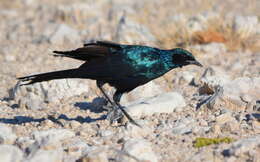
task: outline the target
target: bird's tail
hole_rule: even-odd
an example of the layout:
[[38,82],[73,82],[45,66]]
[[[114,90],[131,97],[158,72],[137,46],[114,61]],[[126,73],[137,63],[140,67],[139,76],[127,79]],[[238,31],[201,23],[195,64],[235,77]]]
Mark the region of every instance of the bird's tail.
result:
[[22,82],[21,86],[22,85],[27,85],[39,82],[47,81],[52,80],[58,79],[73,78],[80,78],[79,74],[78,69],[70,69],[68,70],[56,71],[52,72],[44,73],[33,75],[18,78],[16,78]]
[[53,53],[56,53],[52,56],[59,57],[64,57],[77,58],[77,53],[78,55],[77,51],[73,50],[71,51],[53,51]]

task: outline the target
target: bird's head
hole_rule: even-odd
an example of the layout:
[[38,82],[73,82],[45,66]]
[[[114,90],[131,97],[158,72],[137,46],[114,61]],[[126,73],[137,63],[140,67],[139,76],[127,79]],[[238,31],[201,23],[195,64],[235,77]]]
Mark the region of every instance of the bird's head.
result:
[[195,65],[202,67],[202,64],[198,62],[192,54],[188,51],[181,48],[176,48],[172,50],[173,54],[172,53],[172,58],[173,64],[174,64],[180,67],[192,64]]

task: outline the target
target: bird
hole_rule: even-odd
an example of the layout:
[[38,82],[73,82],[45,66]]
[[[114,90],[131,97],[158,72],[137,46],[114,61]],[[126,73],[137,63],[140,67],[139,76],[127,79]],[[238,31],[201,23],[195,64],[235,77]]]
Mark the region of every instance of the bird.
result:
[[[79,60],[84,61],[78,68],[43,73],[16,78],[21,81],[21,85],[27,85],[39,82],[61,79],[76,78],[96,80],[96,84],[106,99],[112,106],[114,111],[119,110],[127,117],[130,122],[138,126],[140,126],[124,109],[120,102],[122,95],[161,76],[175,68],[180,68],[187,65],[193,65],[202,66],[202,64],[197,61],[191,52],[181,48],[175,48],[167,50],[143,45],[135,45],[121,44],[108,41],[95,41],[97,42],[88,43],[77,49],[68,51],[53,51],[55,57],[67,57]],[[103,87],[107,83],[116,89],[115,93],[113,95],[112,99],[109,98]],[[109,121],[114,120],[115,116]]]

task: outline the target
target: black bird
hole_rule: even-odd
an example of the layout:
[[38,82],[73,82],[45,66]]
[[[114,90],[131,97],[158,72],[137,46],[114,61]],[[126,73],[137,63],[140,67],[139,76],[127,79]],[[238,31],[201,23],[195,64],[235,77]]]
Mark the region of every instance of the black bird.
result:
[[[116,110],[120,109],[129,120],[131,122],[138,125],[121,106],[120,103],[121,96],[137,87],[163,75],[174,68],[181,67],[191,64],[202,66],[194,57],[191,53],[186,50],[179,48],[168,50],[164,50],[147,46],[135,45],[125,45],[102,41],[98,41],[94,43],[83,44],[85,46],[75,50],[69,51],[53,51],[55,56],[68,57],[84,61],[86,62],[76,68],[33,75],[17,78],[25,83],[21,85],[26,85],[49,80],[69,78],[83,78],[96,80],[97,87],[98,87],[106,98],[113,106],[115,111]],[[113,103],[104,91],[103,86],[106,82],[111,86],[115,87],[116,91],[113,97]]]

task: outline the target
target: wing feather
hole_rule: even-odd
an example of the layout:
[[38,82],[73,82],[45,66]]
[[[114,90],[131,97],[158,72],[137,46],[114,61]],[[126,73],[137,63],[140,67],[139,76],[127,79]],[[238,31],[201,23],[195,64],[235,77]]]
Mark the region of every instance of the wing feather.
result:
[[121,48],[120,44],[112,43],[113,42],[100,41],[96,41],[98,42],[85,44],[83,45],[85,46],[74,50],[68,51],[52,51],[55,53],[54,56],[64,57],[68,57],[84,61],[88,61],[102,57],[106,57],[111,55],[112,53],[112,49],[116,50],[120,50]]

